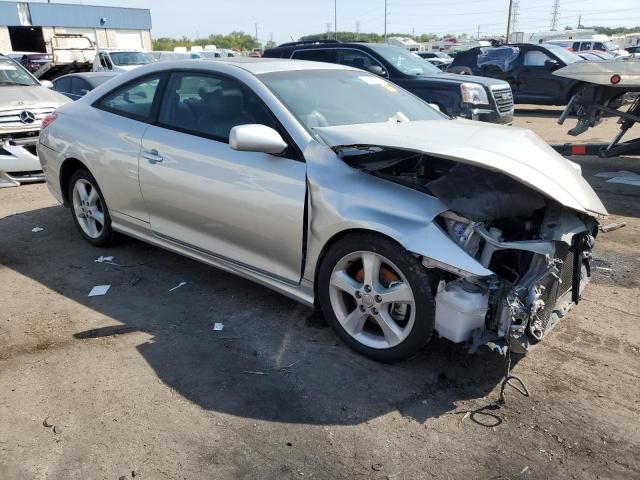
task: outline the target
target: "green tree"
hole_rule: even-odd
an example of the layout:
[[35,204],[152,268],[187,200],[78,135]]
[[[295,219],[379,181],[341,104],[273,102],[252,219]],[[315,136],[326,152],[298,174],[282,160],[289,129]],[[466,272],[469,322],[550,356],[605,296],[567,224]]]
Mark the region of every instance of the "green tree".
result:
[[164,37],[154,40],[153,45],[153,50],[167,50],[172,51],[175,47],[182,46],[189,48],[193,46],[204,46],[212,44],[219,48],[232,49],[238,49],[242,51],[250,51],[256,48],[260,48],[261,44],[252,36],[241,31],[233,31],[227,35],[219,34],[212,34],[205,38],[201,38],[192,40],[185,36],[179,39],[176,39]]

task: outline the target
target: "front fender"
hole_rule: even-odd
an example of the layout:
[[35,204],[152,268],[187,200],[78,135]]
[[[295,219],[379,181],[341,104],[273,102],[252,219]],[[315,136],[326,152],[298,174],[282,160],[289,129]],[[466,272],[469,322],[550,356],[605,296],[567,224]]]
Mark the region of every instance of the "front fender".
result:
[[456,244],[434,221],[435,217],[448,209],[439,199],[402,185],[391,182],[355,169],[344,163],[331,149],[312,140],[303,152],[307,163],[307,177],[309,192],[309,219],[307,229],[307,251],[304,278],[313,280],[323,248],[337,235],[350,230],[367,230],[385,235],[397,241],[407,250],[477,276],[494,275]]

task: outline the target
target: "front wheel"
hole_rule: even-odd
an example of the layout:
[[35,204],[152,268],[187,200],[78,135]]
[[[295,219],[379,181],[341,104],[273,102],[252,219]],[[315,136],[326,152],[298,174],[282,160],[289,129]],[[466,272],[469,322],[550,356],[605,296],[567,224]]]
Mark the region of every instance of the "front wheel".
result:
[[344,342],[357,352],[376,360],[390,362],[406,359],[428,343],[433,333],[435,307],[430,279],[419,260],[390,239],[375,234],[364,233],[350,235],[341,239],[332,246],[322,261],[318,278],[318,289],[320,305],[328,322]]
[[72,176],[69,185],[69,197],[71,205],[71,212],[73,220],[80,232],[87,241],[96,246],[106,246],[111,245],[114,235],[111,225],[111,219],[103,196],[94,177],[86,170],[82,169],[75,172]]

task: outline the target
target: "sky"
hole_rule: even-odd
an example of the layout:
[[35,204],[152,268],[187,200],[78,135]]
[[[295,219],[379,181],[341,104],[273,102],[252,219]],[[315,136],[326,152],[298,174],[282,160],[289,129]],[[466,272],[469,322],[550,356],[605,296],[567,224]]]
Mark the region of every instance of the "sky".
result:
[[[279,43],[295,40],[302,35],[326,31],[328,24],[334,29],[334,1],[337,5],[337,26],[340,31],[356,31],[358,21],[360,31],[382,33],[384,29],[385,0],[155,0],[61,0],[60,3],[70,3],[147,8],[151,10],[154,37],[205,37],[212,33],[227,33],[233,30],[255,34],[257,24],[259,40],[263,43],[271,39]],[[463,32],[475,36],[479,30],[481,35],[505,34],[509,0],[387,0],[388,32],[425,33],[430,32],[440,35]],[[559,0],[559,30],[568,25],[576,27],[581,14],[583,25],[628,26],[640,25],[640,0]],[[514,0],[514,4],[519,3],[516,31],[532,32],[549,30],[554,0]]]

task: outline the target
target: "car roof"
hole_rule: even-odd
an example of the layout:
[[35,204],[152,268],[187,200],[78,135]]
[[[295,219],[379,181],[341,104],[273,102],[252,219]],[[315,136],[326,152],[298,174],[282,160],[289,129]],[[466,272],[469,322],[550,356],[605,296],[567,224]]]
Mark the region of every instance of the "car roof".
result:
[[[300,42],[298,43],[294,42],[283,44],[268,50],[287,50],[310,49],[332,49],[348,47],[352,48],[359,46],[370,47],[371,42],[357,41],[348,42],[334,41],[323,41],[321,42]],[[387,44],[373,44],[376,45],[389,45]]]
[[69,78],[81,78],[89,82],[93,86],[95,87],[93,81],[101,79],[106,79],[114,77],[119,73],[109,72],[75,72],[77,73],[72,73],[58,77],[53,81],[58,81],[62,79]]
[[188,65],[198,70],[207,69],[216,71],[215,66],[221,63],[233,65],[255,75],[266,73],[288,71],[311,70],[358,70],[351,67],[337,64],[299,60],[271,58],[230,57],[215,59],[199,59],[164,62],[160,62],[149,64],[154,66],[153,70],[169,70],[173,68],[183,68]]

